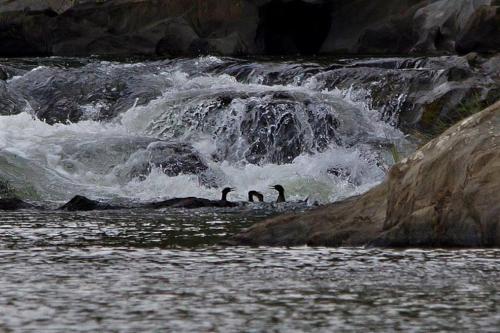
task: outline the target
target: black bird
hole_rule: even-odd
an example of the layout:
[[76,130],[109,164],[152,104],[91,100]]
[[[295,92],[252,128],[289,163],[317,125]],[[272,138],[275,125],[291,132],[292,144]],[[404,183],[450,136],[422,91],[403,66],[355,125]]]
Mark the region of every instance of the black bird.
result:
[[235,190],[234,188],[227,187],[222,190],[222,194],[221,201],[228,201],[227,199],[227,195],[231,192]]
[[248,201],[251,202],[255,202],[254,199],[255,196],[259,202],[263,202],[264,200],[264,196],[260,192],[254,191],[249,191],[248,194]]
[[211,200],[203,198],[190,197],[182,198],[175,198],[162,201],[143,204],[139,204],[125,207],[123,206],[115,206],[108,203],[92,200],[82,196],[76,196],[63,206],[59,208],[60,210],[73,211],[85,211],[108,210],[131,208],[150,208],[154,209],[165,208],[182,208],[191,209],[207,207],[234,207],[238,206],[238,203],[227,201],[227,195],[235,189],[227,187],[223,189],[221,200]]
[[207,207],[234,207],[238,206],[238,203],[228,201],[227,197],[230,192],[234,191],[234,188],[227,187],[222,190],[222,195],[221,200],[211,200],[203,198],[190,197],[184,198],[174,198],[159,202],[156,202],[145,205],[146,208],[154,208],[154,209],[171,207],[172,208],[182,208],[191,209]]
[[285,195],[285,191],[283,187],[284,186],[279,185],[275,185],[269,188],[278,191],[279,194],[277,199],[276,202],[279,203],[286,202]]

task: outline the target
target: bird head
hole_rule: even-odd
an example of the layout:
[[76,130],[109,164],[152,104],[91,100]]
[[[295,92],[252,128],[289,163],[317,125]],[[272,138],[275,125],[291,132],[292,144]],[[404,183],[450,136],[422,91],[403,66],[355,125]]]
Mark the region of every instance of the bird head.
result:
[[234,191],[236,189],[234,188],[227,187],[223,189],[222,193],[226,193],[226,194]]
[[275,186],[271,186],[270,189],[273,189],[279,192],[284,192],[284,187],[280,185],[273,185]]

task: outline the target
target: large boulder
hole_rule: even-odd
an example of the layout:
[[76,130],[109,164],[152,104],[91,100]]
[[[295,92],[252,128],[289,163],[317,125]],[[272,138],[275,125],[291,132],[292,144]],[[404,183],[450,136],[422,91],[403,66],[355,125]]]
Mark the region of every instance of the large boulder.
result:
[[209,168],[205,160],[193,147],[186,143],[162,141],[153,138],[141,137],[108,137],[103,139],[99,138],[82,142],[77,142],[69,140],[64,144],[61,154],[61,166],[69,173],[76,173],[90,172],[100,175],[115,175],[119,181],[126,183],[135,178],[142,179],[146,178],[154,167],[169,176],[177,176],[181,174],[191,174],[198,175],[203,182],[204,172],[208,172]]
[[141,149],[131,155],[129,159],[121,166],[115,168],[115,173],[121,178],[127,179],[140,178],[144,178],[151,173],[152,168],[157,168],[169,176],[177,176],[181,174],[192,174],[201,176],[200,181],[203,179],[203,173],[209,169],[203,157],[189,145],[175,142],[156,141],[149,144],[145,149]]
[[306,244],[316,246],[360,246],[368,244],[382,246],[436,246],[467,247],[500,246],[500,159],[500,101],[485,110],[457,124],[391,169],[387,180],[364,195],[326,206],[305,213],[280,216],[257,224],[233,239],[234,244],[287,246]]
[[156,75],[159,69],[168,66],[168,61],[163,62],[152,62],[127,66],[116,66],[112,63],[104,62],[77,63],[73,66],[62,68],[55,66],[40,66],[22,75],[6,84],[0,81],[0,97],[5,94],[6,98],[0,100],[0,106],[6,106],[0,113],[15,114],[27,101],[36,116],[49,124],[71,122],[77,122],[81,120],[108,120],[136,105],[144,105],[161,94],[162,90],[166,88],[167,83]]
[[[6,83],[0,80],[0,116],[4,115],[8,115],[17,114],[23,111],[24,104],[20,100],[19,96],[11,91],[8,87]],[[1,71],[0,74],[1,76]]]
[[457,46],[457,51],[464,53],[473,51],[486,52],[496,51],[500,50],[500,5],[498,6],[484,6],[478,9],[468,21],[466,26],[462,30],[458,37]]
[[[491,26],[489,21],[490,16],[478,15],[478,11],[491,10],[492,0],[439,0],[435,1],[395,0],[364,1],[336,0],[332,9],[332,22],[330,31],[321,49],[321,53],[334,53],[345,52],[354,53],[389,54],[413,52],[417,53],[456,52],[456,41],[462,33],[468,29],[469,22],[476,21],[471,25],[480,27],[481,33],[485,30],[484,25]],[[481,50],[498,51],[498,47],[490,43],[487,47]],[[460,52],[469,52],[475,49],[461,48]],[[482,41],[484,36],[478,36]]]
[[312,74],[308,81],[314,84],[315,89],[323,89],[349,91],[354,87],[354,92],[349,98],[368,104],[371,109],[379,110],[383,119],[403,129],[414,130],[428,134],[434,135],[461,119],[469,115],[471,111],[478,111],[500,99],[500,72],[499,57],[484,58],[475,53],[464,56],[442,56],[438,57],[394,58],[351,60],[343,64],[333,64],[329,67]]
[[493,0],[354,0],[170,0],[166,1],[148,0],[109,0],[105,1],[85,0],[22,0],[16,1],[0,0],[0,56],[58,55],[130,55],[134,54],[189,55],[212,53],[227,55],[252,54],[326,54],[346,52],[391,54],[413,52],[423,53],[455,52],[457,43],[459,52],[480,51],[498,51],[498,20],[497,9]]
[[[256,29],[258,14],[256,7],[248,1],[212,0],[208,2],[199,0],[191,1],[171,0],[167,1],[143,0],[139,1],[129,0],[88,1],[56,0],[33,1],[26,0],[11,2],[13,1],[0,1],[0,42],[2,46],[0,54],[8,56],[18,55],[44,55],[49,54],[70,56],[99,54],[104,55],[159,54],[173,55],[215,52],[225,54],[254,53],[246,50],[247,45],[240,43],[240,39],[250,42]],[[253,43],[247,46],[252,47]]]

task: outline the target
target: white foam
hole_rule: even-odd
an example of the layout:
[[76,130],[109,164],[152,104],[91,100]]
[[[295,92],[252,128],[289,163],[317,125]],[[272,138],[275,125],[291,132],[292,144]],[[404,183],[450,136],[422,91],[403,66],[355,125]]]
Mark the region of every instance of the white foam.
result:
[[[111,171],[104,172],[91,164],[69,159],[63,148],[69,143],[93,142],[97,137],[100,143],[116,137],[157,136],[164,138],[173,137],[190,142],[207,160],[212,168],[222,176],[224,185],[236,187],[237,191],[231,197],[235,199],[246,200],[248,190],[257,190],[263,192],[268,200],[277,194],[269,189],[269,185],[280,184],[286,187],[289,199],[296,200],[307,198],[324,202],[335,200],[366,191],[384,178],[384,173],[374,162],[377,154],[373,147],[358,145],[348,148],[332,145],[322,153],[302,154],[289,164],[275,164],[253,165],[237,159],[244,155],[247,143],[239,140],[234,143],[237,157],[231,161],[213,162],[210,157],[215,153],[218,144],[210,133],[186,126],[181,114],[173,114],[172,102],[182,104],[187,99],[202,99],[217,92],[238,91],[247,93],[285,91],[292,94],[302,94],[341,107],[345,107],[356,114],[344,114],[345,121],[365,123],[363,130],[375,138],[402,137],[400,132],[379,120],[376,111],[370,110],[350,94],[336,90],[318,92],[319,83],[312,80],[303,86],[264,86],[257,80],[250,84],[241,83],[229,75],[199,75],[194,77],[179,71],[159,73],[172,83],[160,97],[146,105],[135,106],[112,122],[106,123],[89,120],[75,123],[49,125],[25,113],[17,115],[0,117],[0,155],[8,153],[22,157],[43,170],[44,189],[48,198],[66,199],[72,194],[81,194],[93,197],[99,196],[110,197],[117,196],[146,201],[158,198],[189,196],[200,196],[218,199],[221,190],[202,186],[197,175],[180,175],[172,178],[155,169],[143,180],[137,179],[123,183]],[[151,132],[152,127],[167,117],[174,117],[179,126],[175,128],[181,134]],[[217,119],[223,127],[237,124],[244,108],[238,109],[238,99],[232,105],[234,113],[225,115],[223,119]],[[81,106],[91,116],[98,112],[102,105],[98,103]],[[219,58],[199,58],[202,66],[220,62]],[[157,126],[164,130],[168,127]],[[32,171],[25,170],[27,175]]]

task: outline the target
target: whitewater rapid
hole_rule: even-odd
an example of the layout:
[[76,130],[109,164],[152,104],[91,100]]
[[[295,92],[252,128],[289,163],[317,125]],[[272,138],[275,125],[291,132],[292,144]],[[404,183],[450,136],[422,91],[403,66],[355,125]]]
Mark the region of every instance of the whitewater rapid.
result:
[[[270,202],[275,196],[269,185],[283,184],[291,201],[308,197],[313,201],[330,202],[366,191],[381,181],[392,161],[389,151],[392,144],[402,147],[406,144],[404,136],[397,128],[382,120],[377,110],[372,110],[364,103],[351,98],[356,89],[347,91],[319,88],[314,76],[307,79],[300,73],[278,84],[266,84],[260,75],[249,73],[244,81],[236,75],[221,72],[224,61],[214,56],[163,65],[142,77],[144,82],[154,81],[156,88],[161,87],[160,93],[149,101],[138,103],[138,98],[123,112],[110,119],[99,118],[107,101],[97,100],[92,103],[80,103],[81,119],[77,122],[68,121],[50,124],[38,118],[32,104],[27,100],[22,113],[0,117],[0,177],[19,189],[26,200],[63,201],[79,193],[93,198],[122,199],[141,201],[186,196],[219,197],[221,186],[231,186],[237,189],[231,199],[245,201],[248,189],[262,191]],[[198,174],[167,175],[156,165],[140,177],[123,178],[124,169],[143,157],[149,143],[148,139],[189,144],[207,165],[212,180],[210,184],[204,183]],[[29,76],[41,75],[46,81],[54,69],[50,66],[38,66],[8,80],[7,84],[14,87],[26,87],[24,80],[34,80]],[[94,62],[90,70],[98,70],[108,74],[114,69],[125,71],[148,65],[105,62]],[[218,65],[217,70],[206,70],[207,66]]]

